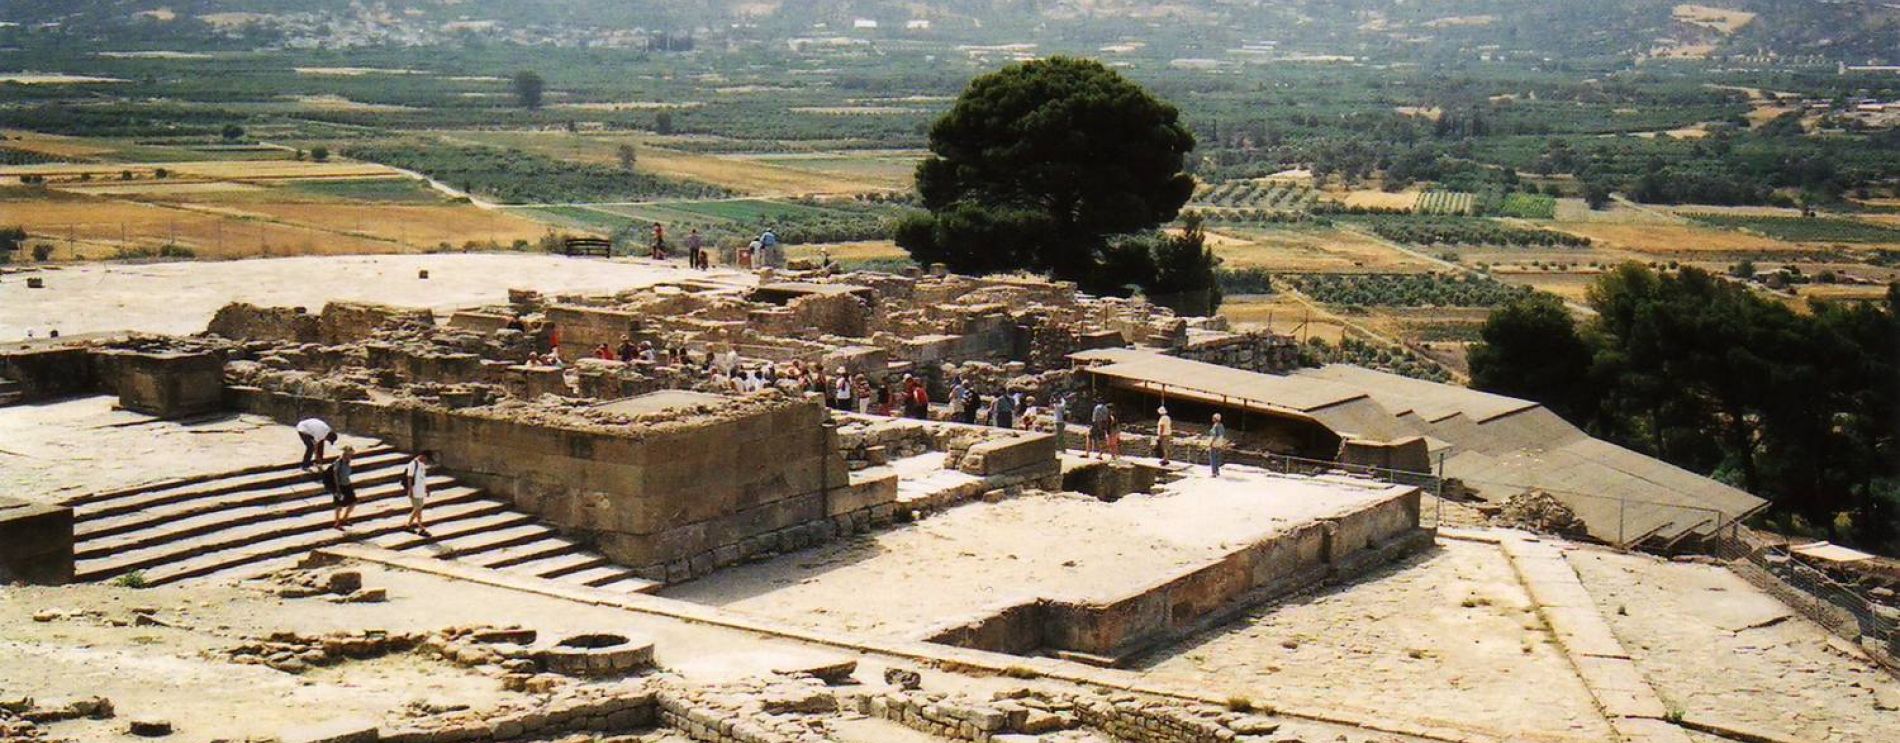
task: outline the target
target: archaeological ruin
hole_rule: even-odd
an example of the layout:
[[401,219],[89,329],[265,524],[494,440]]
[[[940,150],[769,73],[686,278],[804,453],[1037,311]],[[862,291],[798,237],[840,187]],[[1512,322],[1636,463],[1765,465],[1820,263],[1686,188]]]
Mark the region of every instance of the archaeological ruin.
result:
[[[1305,364],[1294,340],[1036,278],[791,270],[685,272],[640,259],[594,262],[645,276],[606,291],[536,282],[541,262],[490,273],[481,296],[413,301],[417,289],[297,306],[231,298],[213,311],[94,319],[95,331],[0,344],[0,582],[0,710],[0,740],[540,741],[1690,741],[1877,740],[1900,728],[1898,571],[1885,559],[1762,541],[1742,523],[1764,502],[1736,489],[1593,438],[1537,404],[1348,366]],[[1815,711],[1788,719],[1747,701],[1773,663],[1805,670]],[[315,418],[337,433],[317,468],[302,468],[297,424]],[[354,507],[341,524],[324,465],[347,447]],[[1832,581],[1873,585],[1890,603],[1845,607],[1816,587]],[[410,527],[409,468],[427,450],[425,531]],[[419,287],[473,256],[406,257]],[[1729,669],[1712,679],[1676,672],[1695,663]]]

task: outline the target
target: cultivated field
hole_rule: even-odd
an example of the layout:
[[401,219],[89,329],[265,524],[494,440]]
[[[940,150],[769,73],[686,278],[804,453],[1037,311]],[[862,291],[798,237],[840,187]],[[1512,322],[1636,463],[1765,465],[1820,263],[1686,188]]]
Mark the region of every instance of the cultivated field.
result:
[[1435,265],[1397,250],[1372,237],[1332,227],[1287,226],[1255,229],[1227,229],[1208,233],[1209,244],[1228,269],[1256,268],[1274,272],[1320,273],[1415,272],[1431,270]]
[[[636,152],[636,170],[658,176],[702,182],[752,196],[791,196],[821,194],[850,194],[893,190],[908,185],[908,169],[900,182],[892,173],[855,174],[835,172],[840,163],[856,159],[848,154],[830,153],[811,166],[793,158],[702,154],[654,145],[655,138],[625,134],[573,134],[562,131],[458,131],[443,135],[452,141],[512,148],[567,161],[619,165],[619,147],[632,144]],[[871,153],[862,158],[874,164],[889,158],[883,153]]]

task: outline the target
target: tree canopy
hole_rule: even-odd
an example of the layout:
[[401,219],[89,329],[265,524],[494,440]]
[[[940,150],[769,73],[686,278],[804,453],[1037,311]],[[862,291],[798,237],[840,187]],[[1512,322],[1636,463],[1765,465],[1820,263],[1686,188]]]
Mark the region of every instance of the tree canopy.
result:
[[542,105],[545,83],[541,76],[536,72],[524,70],[516,74],[512,81],[512,88],[518,103],[525,108],[531,109],[539,109]]
[[1806,315],[1711,273],[1691,268],[1665,274],[1630,263],[1600,277],[1587,294],[1596,316],[1579,326],[1555,299],[1526,298],[1493,312],[1469,356],[1475,388],[1538,400],[1597,435],[1695,471],[1705,473],[1770,499],[1787,529],[1801,527],[1878,550],[1900,549],[1900,524],[1894,521],[1900,498],[1900,318],[1900,284],[1890,287],[1885,303],[1843,304],[1816,302]]
[[931,155],[917,167],[917,189],[928,212],[902,222],[896,232],[897,242],[922,263],[942,262],[957,272],[978,273],[1012,270],[1045,271],[1096,292],[1126,293],[1128,285],[1153,281],[1154,257],[1136,248],[1116,249],[1110,237],[1152,229],[1175,218],[1193,191],[1193,178],[1183,171],[1185,157],[1196,145],[1176,109],[1096,61],[1055,57],[1012,65],[974,80],[929,133]]

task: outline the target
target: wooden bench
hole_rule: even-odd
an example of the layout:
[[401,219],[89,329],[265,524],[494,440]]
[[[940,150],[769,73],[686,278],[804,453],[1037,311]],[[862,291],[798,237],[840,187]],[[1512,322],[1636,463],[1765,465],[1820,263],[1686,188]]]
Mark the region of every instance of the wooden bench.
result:
[[612,246],[611,240],[599,238],[566,238],[564,246],[564,254],[570,257],[579,256],[587,256],[610,257]]

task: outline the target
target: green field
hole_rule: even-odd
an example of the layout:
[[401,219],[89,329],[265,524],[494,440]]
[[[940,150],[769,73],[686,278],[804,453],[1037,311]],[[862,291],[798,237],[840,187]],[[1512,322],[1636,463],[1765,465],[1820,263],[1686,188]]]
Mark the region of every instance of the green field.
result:
[[1688,214],[1688,218],[1707,225],[1762,235],[1771,238],[1795,242],[1900,243],[1900,229],[1843,218],[1819,217],[1789,217],[1701,214]]
[[420,181],[409,178],[384,178],[364,180],[317,180],[296,182],[283,188],[293,192],[317,196],[324,196],[359,201],[390,203],[435,203],[444,200],[443,194],[430,188]]

